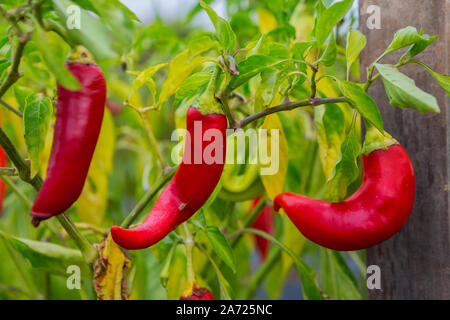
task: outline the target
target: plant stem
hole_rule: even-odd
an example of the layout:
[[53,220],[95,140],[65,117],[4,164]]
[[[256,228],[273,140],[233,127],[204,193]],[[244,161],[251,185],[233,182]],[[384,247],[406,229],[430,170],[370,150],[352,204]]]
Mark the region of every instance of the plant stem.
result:
[[2,175],[0,177],[11,190],[20,198],[25,202],[28,208],[30,208],[32,207],[32,203],[30,199],[13,183],[10,177]]
[[193,284],[195,280],[195,276],[193,266],[193,252],[194,242],[190,232],[186,223],[184,223],[184,229],[186,234],[186,238],[184,242],[186,250],[186,257],[187,277],[188,283],[189,285]]
[[16,176],[18,175],[17,170],[16,168],[0,167],[0,175],[7,176]]
[[19,176],[22,180],[30,184],[38,191],[42,185],[42,178],[38,175],[32,178],[30,176],[30,168],[28,164],[21,156],[11,141],[1,127],[0,130],[0,145],[4,150],[13,164],[17,168]]
[[324,104],[336,103],[340,103],[347,102],[347,99],[344,97],[337,97],[333,98],[321,98],[305,99],[297,102],[293,102],[281,104],[277,106],[263,110],[248,117],[239,121],[239,128],[244,127],[250,123],[266,116],[277,112],[286,111],[301,107],[316,106]]
[[144,126],[150,139],[151,144],[153,148],[156,153],[162,167],[162,171],[164,172],[168,167],[168,165],[159,147],[156,139],[152,130],[150,126],[149,121],[150,120],[146,112],[144,111],[139,110],[139,113],[144,123]]
[[281,250],[278,248],[274,248],[268,258],[264,262],[261,266],[254,274],[248,286],[248,289],[244,293],[245,296],[241,298],[247,301],[253,297],[260,286],[261,282],[264,280],[268,273],[279,259],[281,255]]
[[222,289],[222,287],[226,285],[222,282],[224,278],[222,273],[217,265],[214,260],[202,246],[197,243],[195,243],[195,245],[202,254],[206,256],[216,272],[217,277],[221,288],[221,297],[224,300],[230,300],[230,298],[227,292],[224,292],[226,291]]
[[109,231],[106,230],[102,228],[86,223],[81,222],[79,223],[75,223],[75,226],[79,229],[90,230],[105,237],[107,236]]
[[229,96],[227,93],[228,89],[228,85],[229,85],[232,78],[229,73],[225,73],[225,83],[223,88],[218,95],[218,99],[219,99],[222,105],[222,108],[226,116],[228,121],[229,127],[233,128],[235,125],[235,120],[231,111],[230,106],[229,108],[228,97]]
[[73,240],[82,253],[87,263],[92,263],[96,259],[98,255],[98,251],[92,246],[90,244],[86,239],[84,239],[78,230],[73,223],[65,213],[56,216],[57,219],[69,235]]
[[30,35],[29,33],[20,35],[17,44],[13,47],[12,60],[11,67],[6,77],[6,78],[0,86],[0,99],[4,94],[11,86],[13,84],[20,78],[20,74],[18,69],[23,52],[26,44],[29,41]]
[[[245,228],[238,232],[237,235],[240,233],[250,233],[263,237],[271,242],[275,245],[279,247],[279,248],[290,256],[299,270],[301,270],[301,265],[304,264],[297,256],[294,252],[281,242],[275,238],[271,235],[263,231],[255,229],[249,228]],[[256,290],[257,288],[259,286],[256,286]],[[262,276],[259,277],[262,279]]]
[[[263,198],[262,200],[258,202],[257,206],[249,213],[244,222],[243,227],[244,228],[248,228],[255,220],[259,215],[264,206],[268,204],[266,202]],[[243,234],[239,232],[237,233],[239,233],[233,240],[230,244],[232,248],[235,248],[236,246],[242,238]]]
[[316,79],[317,73],[317,69],[313,69],[312,75],[310,83],[311,83],[311,93],[310,100],[313,101],[313,100],[316,96],[317,90]]
[[172,168],[159,179],[156,183],[153,189],[149,190],[139,201],[137,204],[129,214],[124,220],[120,226],[122,228],[127,228],[136,220],[139,215],[148,204],[159,191],[166,183],[168,181],[172,178],[176,171],[176,167]]
[[0,103],[9,110],[13,112],[15,114],[22,118],[23,117],[23,113],[13,107],[6,102],[2,99],[0,99]]

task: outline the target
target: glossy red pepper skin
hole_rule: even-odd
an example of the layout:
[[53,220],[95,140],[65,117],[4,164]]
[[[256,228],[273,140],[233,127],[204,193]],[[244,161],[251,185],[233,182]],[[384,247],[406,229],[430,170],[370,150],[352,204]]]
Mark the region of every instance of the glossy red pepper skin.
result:
[[[271,206],[264,206],[258,216],[251,225],[251,227],[265,232],[273,236],[274,230],[274,219],[273,210]],[[260,255],[263,260],[266,260],[269,250],[270,241],[259,235],[255,235],[256,244]],[[262,197],[260,196],[254,199],[252,203],[252,209],[255,208]]]
[[[133,250],[147,248],[161,240],[180,224],[188,219],[203,206],[215,188],[221,177],[225,160],[227,122],[225,115],[215,114],[208,114],[204,115],[194,107],[190,107],[187,113],[186,128],[191,137],[192,143],[186,138],[185,149],[181,163],[174,176],[162,192],[149,214],[142,224],[132,229],[125,229],[115,226],[111,227],[111,234],[115,242],[123,248]],[[221,160],[210,164],[204,163],[195,163],[194,154],[201,151],[203,156],[205,150],[213,141],[209,142],[205,141],[201,144],[195,142],[194,125],[201,125],[201,138],[207,130],[214,129],[218,130],[223,148]]]
[[415,179],[412,164],[406,152],[400,144],[390,146],[387,150],[377,150],[363,157],[364,176],[362,184],[354,194],[344,201],[335,203],[312,199],[301,195],[290,193],[283,193],[274,198],[274,206],[275,210],[283,209],[292,221],[305,237],[322,246],[335,250],[348,251],[365,249],[388,239],[398,232],[409,216],[413,208],[415,189]]
[[187,296],[182,296],[178,299],[181,300],[215,300],[215,298],[211,292],[205,288],[194,287],[194,288],[191,294]]
[[66,65],[70,71],[79,81],[82,87],[80,90],[72,91],[65,88],[58,84],[57,92],[58,96],[57,109],[52,148],[47,170],[46,177],[31,209],[32,222],[36,227],[40,221],[62,213],[68,209],[78,198],[82,191],[97,142],[101,127],[104,113],[106,96],[106,83],[101,69],[94,64],[68,63]]

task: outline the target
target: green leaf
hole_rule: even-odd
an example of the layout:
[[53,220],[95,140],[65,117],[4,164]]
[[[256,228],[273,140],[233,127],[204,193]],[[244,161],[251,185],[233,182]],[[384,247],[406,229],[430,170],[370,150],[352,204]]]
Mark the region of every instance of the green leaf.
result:
[[169,71],[166,79],[163,84],[158,103],[158,108],[161,108],[162,106],[169,97],[176,92],[176,91],[184,81],[192,72],[204,59],[204,58],[198,55],[194,57],[191,56],[189,49],[185,49],[184,51],[179,54],[170,62],[169,67]]
[[206,233],[215,251],[220,258],[236,273],[235,266],[235,258],[232,250],[227,240],[221,231],[215,226],[206,226]]
[[406,52],[405,56],[413,57],[417,55],[427,48],[430,45],[438,38],[438,35],[430,36],[428,34],[424,34],[423,36],[422,34],[422,40],[421,40],[417,42]]
[[432,75],[437,81],[440,85],[447,93],[450,97],[450,76],[444,75],[442,75],[433,71],[434,72],[431,72]]
[[64,65],[64,57],[61,56],[60,52],[60,48],[53,45],[49,40],[47,33],[39,26],[35,24],[35,29],[32,38],[35,45],[40,53],[43,60],[50,71],[61,85],[70,90],[77,90],[81,88],[81,87],[78,81]]
[[0,50],[2,49],[5,44],[9,42],[9,37],[7,36],[3,38],[0,40]]
[[450,76],[440,74],[434,71],[426,65],[424,63],[417,61],[412,61],[420,65],[426,69],[437,81],[442,88],[446,91],[449,96],[450,94]]
[[186,98],[190,98],[199,91],[199,89],[206,86],[211,78],[211,73],[201,71],[203,72],[198,72],[193,74],[187,78],[177,90],[174,98],[178,101],[180,101]]
[[316,39],[320,44],[324,43],[337,23],[343,19],[346,14],[352,7],[354,0],[344,0],[339,2],[335,2],[334,4],[322,11],[319,15],[316,26],[315,31],[315,35]]
[[336,79],[339,87],[339,88],[342,93],[351,103],[365,119],[369,120],[376,128],[383,132],[383,123],[380,112],[376,104],[372,99],[362,88],[361,86],[355,83],[343,80]]
[[342,144],[338,158],[334,167],[332,170],[327,182],[327,188],[330,200],[333,201],[342,201],[347,195],[349,186],[358,179],[360,172],[358,165],[357,159],[360,153],[361,145],[359,137],[356,133],[356,129],[352,127],[349,133]]
[[238,65],[239,75],[232,78],[228,90],[231,91],[235,89],[243,84],[258,74],[264,71],[268,71],[279,64],[287,61],[283,59],[281,60],[269,56],[261,55],[253,55],[248,58],[242,61]]
[[44,150],[52,112],[52,104],[50,99],[40,94],[34,94],[27,97],[23,117],[24,131],[24,135],[31,162],[31,177],[33,177],[39,172],[40,157]]
[[360,32],[357,29],[356,31],[350,30],[347,37],[346,57],[347,61],[347,79],[349,74],[352,64],[357,60],[360,53],[362,51],[365,46],[367,41],[365,36]]
[[395,34],[393,39],[391,43],[388,47],[385,52],[385,54],[394,51],[414,44],[422,41],[425,38],[418,34],[416,27],[409,26],[408,27],[398,30]]
[[435,97],[425,92],[416,86],[414,80],[401,73],[398,69],[391,65],[383,64],[376,64],[376,67],[382,77],[384,86],[391,105],[401,108],[410,108],[415,109],[422,113],[429,112],[440,112],[439,106]]
[[320,62],[324,65],[328,67],[329,67],[335,64],[336,60],[336,51],[337,53],[336,45],[336,41],[334,35],[335,34],[332,34],[325,50],[322,56],[319,61]]
[[347,265],[338,252],[330,250],[325,248],[321,248],[320,265],[320,269],[321,281],[323,282],[324,288],[330,295],[331,299],[352,300],[358,300],[362,298],[358,290],[356,280]]
[[255,100],[255,106],[256,110],[261,110],[270,105],[276,94],[278,85],[278,72],[273,71],[261,72],[261,80],[258,87],[254,98]]
[[136,79],[132,82],[132,90],[129,96],[131,97],[133,94],[137,93],[138,90],[145,85],[150,90],[149,104],[152,105],[155,103],[156,90],[157,91],[155,82],[152,78],[156,72],[167,65],[167,63],[164,63],[149,67],[144,70],[140,72],[129,72],[137,75]]
[[198,227],[202,230],[206,231],[207,225],[206,226],[206,221],[204,213],[204,209],[203,208],[195,215],[194,219],[191,219],[192,224]]
[[322,4],[327,8],[328,8],[333,4],[334,0],[321,0]]
[[123,49],[124,52],[127,47],[128,48],[133,44],[130,40],[134,38],[135,33],[134,30],[133,21],[130,19],[129,10],[117,0],[97,0],[91,2],[100,16],[106,23],[110,27],[115,39],[117,40],[120,45],[118,47]]
[[2,77],[4,71],[11,65],[11,61],[8,59],[1,59],[0,62],[0,80],[3,80]]
[[9,244],[28,261],[30,262],[31,266],[54,274],[58,274],[63,276],[67,276],[66,270],[69,265],[76,265],[80,267],[82,272],[82,277],[88,276],[89,270],[80,251],[73,249],[63,247],[52,243],[29,240],[12,236],[0,231],[0,237]]
[[80,24],[78,29],[74,19],[78,17],[70,10],[67,9],[72,6],[77,7],[71,0],[52,0],[54,8],[61,20],[66,22],[66,29],[68,29],[68,34],[75,43],[84,45],[94,56],[97,60],[112,59],[116,58],[117,54],[113,51],[112,39],[108,33],[107,29],[95,18],[88,12],[80,8]]
[[20,85],[15,85],[13,89],[15,98],[16,98],[17,104],[20,111],[23,112],[25,108],[26,104],[26,100],[30,95],[34,94],[34,91],[26,87],[18,86]]
[[302,288],[303,294],[305,299],[310,300],[322,300],[324,299],[321,291],[319,287],[316,282],[316,274],[314,270],[300,259],[296,257],[295,262],[296,267],[301,279],[302,283]]
[[342,144],[345,139],[345,117],[343,112],[339,105],[333,104],[317,106],[314,110],[314,119],[317,130],[317,137],[321,161],[325,177],[329,177],[340,153],[340,149]]
[[218,37],[220,43],[224,49],[228,49],[230,53],[234,53],[236,42],[236,36],[231,27],[229,23],[224,19],[218,16],[216,12],[207,5],[204,1],[200,1],[200,4],[204,10],[205,10],[213,24],[215,28],[217,37]]
[[298,42],[294,43],[294,44],[291,51],[294,59],[304,60],[305,58],[305,51],[311,47],[315,46],[316,42],[314,41],[309,41],[307,42]]

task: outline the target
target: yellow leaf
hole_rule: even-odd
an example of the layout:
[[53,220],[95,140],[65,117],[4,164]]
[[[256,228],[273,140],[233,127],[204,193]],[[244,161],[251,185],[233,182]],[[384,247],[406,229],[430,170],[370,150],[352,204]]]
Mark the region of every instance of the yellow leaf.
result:
[[192,72],[204,59],[202,56],[196,56],[192,57],[190,49],[188,48],[176,56],[171,62],[169,66],[169,72],[167,78],[163,84],[161,93],[159,97],[158,107],[160,108],[169,97],[174,94],[179,87],[183,82]]
[[108,189],[108,175],[112,170],[115,145],[115,131],[113,119],[109,111],[105,111],[102,128],[90,167],[87,179],[80,197],[77,202],[76,209],[77,213],[84,222],[95,225],[99,225],[102,221],[106,213]]
[[[267,279],[268,283],[267,284],[271,289],[266,291],[270,299],[278,299],[285,283],[285,279],[289,274],[293,265],[293,261],[291,257],[283,251],[281,258],[281,262],[280,265],[274,268],[268,275]],[[306,239],[298,230],[288,218],[284,217],[283,222],[284,226],[283,229],[283,234],[281,240],[283,244],[293,251],[296,255],[300,257],[303,249],[306,242]]]
[[46,176],[46,171],[48,163],[50,156],[52,144],[53,134],[53,129],[51,125],[47,133],[46,139],[45,146],[42,152],[41,151],[39,162],[40,160],[39,166],[41,175],[44,180]]
[[[298,256],[300,256],[306,242],[306,238],[302,235],[294,224],[288,218],[284,217],[283,222],[284,220],[284,229],[282,242]],[[287,254],[284,251],[282,255],[283,263],[283,275],[287,275],[293,263],[292,258]]]
[[126,278],[129,273],[131,265],[131,260],[127,256],[115,243],[110,235],[102,242],[99,249],[100,253],[100,258],[94,262],[94,274],[93,281],[96,293],[99,300],[126,300],[128,297],[126,282]]
[[126,101],[128,99],[131,104],[135,106],[143,107],[143,103],[138,93],[131,94],[131,98],[129,93],[132,93],[132,87],[127,83],[123,81],[116,77],[110,77],[110,79],[108,79],[107,86],[109,91],[111,92],[118,98],[122,101]]
[[309,4],[307,4],[303,1],[298,4],[293,13],[290,19],[289,23],[296,29],[297,41],[307,41],[314,27],[315,20],[313,14],[312,10],[309,8]]
[[150,92],[150,105],[153,105],[154,101],[154,98],[156,94],[156,84],[152,78],[156,72],[167,65],[167,63],[162,63],[148,68],[140,72],[134,72],[130,71],[129,73],[135,74],[138,77],[133,81],[132,86],[132,92],[130,92],[130,96],[135,95],[140,88],[145,85],[147,86]]
[[277,23],[276,19],[272,13],[266,9],[262,7],[261,7],[257,10],[258,18],[258,25],[261,32],[262,33],[267,33],[276,28],[277,27]]
[[[11,112],[3,112],[3,122],[2,126],[5,130],[8,126],[13,133],[13,136],[9,136],[13,143],[19,151],[24,155],[26,151],[26,146],[24,137],[23,132],[23,122],[21,118]],[[18,110],[18,105],[16,100],[14,96],[10,96],[4,99],[10,105]]]
[[186,274],[186,260],[184,254],[177,254],[177,252],[173,258],[173,261],[170,268],[170,275],[168,279],[167,286],[167,300],[178,300],[182,294],[188,284]]
[[[259,143],[260,153],[259,159],[261,179],[265,188],[268,197],[273,200],[275,196],[282,192],[287,171],[288,157],[288,147],[284,131],[280,120],[277,114],[273,114],[266,117],[261,128],[267,130],[267,135],[261,135]],[[267,157],[261,157],[261,152],[265,152],[267,149]],[[273,174],[265,174],[263,173],[273,172]]]

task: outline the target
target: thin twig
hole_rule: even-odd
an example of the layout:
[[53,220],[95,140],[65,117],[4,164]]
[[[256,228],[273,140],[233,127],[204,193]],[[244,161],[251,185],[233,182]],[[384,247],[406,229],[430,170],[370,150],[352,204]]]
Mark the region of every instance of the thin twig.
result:
[[23,113],[13,107],[2,99],[0,99],[0,103],[9,110],[11,111],[15,114],[22,118],[23,117]]
[[277,112],[292,110],[301,107],[316,106],[324,104],[339,103],[347,102],[347,99],[344,97],[337,97],[333,98],[321,98],[307,99],[296,102],[285,103],[274,107],[263,110],[248,117],[239,121],[239,128],[241,128],[256,120]]
[[0,176],[17,176],[18,174],[17,169],[15,168],[0,167]]
[[152,146],[157,156],[162,167],[162,171],[165,172],[168,167],[167,161],[165,160],[164,156],[161,151],[158,144],[153,132],[153,130],[151,129],[149,121],[150,121],[149,116],[148,118],[147,112],[143,111],[140,110],[139,113],[143,122],[148,135]]
[[137,219],[139,215],[143,210],[159,191],[166,183],[166,182],[170,180],[175,173],[177,168],[172,168],[167,172],[156,182],[155,186],[144,195],[133,209],[129,214],[123,221],[121,225],[122,228],[127,228]]
[[2,175],[0,177],[5,183],[8,187],[10,189],[20,198],[25,202],[28,208],[31,208],[32,204],[31,200],[15,185],[9,177]]
[[26,33],[26,34],[19,36],[18,40],[17,45],[13,47],[12,60],[11,67],[4,81],[0,86],[0,99],[4,94],[11,86],[13,84],[19,79],[21,75],[18,70],[22,55],[25,47],[30,38],[30,33]]

